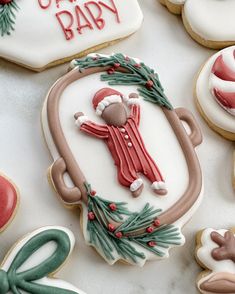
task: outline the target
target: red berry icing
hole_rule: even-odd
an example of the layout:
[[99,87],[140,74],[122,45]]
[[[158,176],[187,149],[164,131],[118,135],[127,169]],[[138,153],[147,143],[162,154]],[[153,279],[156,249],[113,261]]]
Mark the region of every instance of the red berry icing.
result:
[[152,80],[148,80],[146,83],[146,87],[149,89],[151,89],[152,88],[154,84]]
[[0,0],[0,4],[3,5],[11,3],[13,0]]
[[91,196],[95,196],[96,195],[96,191],[92,190],[90,193]]
[[109,75],[116,73],[115,72],[114,68],[109,68],[111,69],[107,69],[109,70],[107,71]]
[[17,192],[15,188],[7,179],[2,176],[0,176],[0,230],[4,228],[11,219],[14,214],[17,204],[18,197],[17,196]]
[[123,236],[122,232],[118,232],[114,235],[119,239],[121,239]]
[[116,228],[115,227],[113,224],[109,224],[108,227],[109,231],[111,232],[115,231]]
[[155,219],[154,222],[154,226],[159,227],[160,225],[160,220],[159,219]]
[[141,68],[141,65],[139,64],[135,64],[134,67],[139,68]]
[[153,227],[148,227],[146,230],[147,233],[152,233],[154,231]]
[[120,67],[120,63],[115,63],[114,66],[114,68],[119,68]]
[[156,242],[152,241],[150,241],[149,243],[148,241],[148,246],[151,247],[155,247],[157,245]]
[[115,211],[116,211],[117,207],[115,203],[113,203],[109,204],[109,206],[110,210]]
[[88,219],[91,221],[95,219],[95,214],[93,212],[89,212],[88,215]]

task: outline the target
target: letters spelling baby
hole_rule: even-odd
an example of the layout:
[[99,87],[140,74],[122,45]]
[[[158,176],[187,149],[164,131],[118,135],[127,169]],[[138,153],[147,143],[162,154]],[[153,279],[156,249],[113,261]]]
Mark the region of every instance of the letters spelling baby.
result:
[[[79,34],[83,34],[83,29],[88,29],[93,30],[96,28],[101,31],[106,25],[106,21],[103,17],[103,11],[106,10],[113,14],[117,23],[121,23],[118,10],[115,4],[114,0],[102,1],[88,1],[80,5],[76,4],[73,8],[73,12],[66,10],[62,10],[56,13],[56,17],[62,29],[67,40],[72,40],[75,36],[75,30],[77,30]],[[60,0],[38,0],[40,7],[45,10],[51,7],[54,3],[59,10],[60,8]],[[75,0],[67,0],[72,3],[77,1]]]

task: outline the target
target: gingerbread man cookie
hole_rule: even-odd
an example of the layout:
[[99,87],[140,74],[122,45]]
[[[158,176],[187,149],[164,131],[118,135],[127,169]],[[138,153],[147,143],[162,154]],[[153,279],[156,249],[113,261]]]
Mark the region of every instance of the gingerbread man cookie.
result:
[[[142,266],[148,260],[168,257],[170,248],[183,245],[184,241],[181,229],[191,216],[199,204],[201,197],[202,182],[200,166],[194,149],[202,142],[201,132],[191,113],[182,108],[174,109],[165,94],[157,74],[140,60],[119,54],[108,55],[92,54],[83,59],[72,61],[70,72],[58,80],[49,92],[43,108],[42,119],[44,135],[54,161],[49,170],[49,179],[65,206],[82,206],[82,226],[86,242],[97,250],[110,265],[120,260],[130,264]],[[181,120],[186,122],[191,130],[190,136],[185,130]]]
[[166,5],[169,10],[173,13],[178,14],[182,13],[182,17],[184,25],[191,37],[199,43],[207,47],[215,49],[219,49],[235,44],[235,25],[234,21],[235,13],[234,14],[235,6],[235,0],[224,0],[220,1],[216,0],[159,0],[162,4]]
[[197,239],[197,243],[196,258],[201,266],[206,270],[200,274],[198,278],[197,285],[201,293],[206,294],[215,294],[229,293],[227,294],[235,293],[235,229],[228,230],[220,229],[222,230],[206,229],[198,234]]
[[76,57],[80,57],[95,49],[99,49],[109,45],[132,34],[140,28],[143,18],[142,13],[137,0],[121,1],[123,0],[97,0],[93,1],[85,0],[38,0],[34,1],[4,0],[0,0],[0,57],[34,70],[40,71],[48,67],[53,66],[71,60]]
[[0,232],[4,230],[14,218],[18,205],[19,200],[19,196],[18,191],[14,184],[7,178],[2,174],[0,174]]
[[72,252],[75,241],[74,237],[71,231],[62,227],[44,227],[29,234],[15,244],[6,256],[0,268],[0,293],[19,293],[38,294],[42,293],[55,294],[85,294],[80,290],[79,290],[74,286],[62,280],[53,278],[53,274],[61,268]]

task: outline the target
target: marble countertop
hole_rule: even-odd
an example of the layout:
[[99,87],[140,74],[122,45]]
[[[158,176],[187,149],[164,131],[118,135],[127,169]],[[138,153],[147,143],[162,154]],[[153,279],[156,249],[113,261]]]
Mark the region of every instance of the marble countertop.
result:
[[191,110],[196,117],[203,131],[204,141],[197,151],[203,171],[205,188],[204,199],[200,207],[183,231],[187,241],[185,246],[171,251],[170,259],[157,262],[150,262],[142,268],[127,266],[119,264],[112,267],[108,265],[90,248],[85,245],[79,225],[79,219],[77,213],[66,210],[56,198],[51,188],[48,184],[46,175],[51,159],[43,140],[40,123],[40,114],[45,95],[54,81],[66,72],[68,64],[63,65],[38,74],[4,61],[0,60],[0,136],[1,140],[0,149],[0,169],[15,181],[20,190],[21,196],[20,208],[14,221],[0,237],[1,250],[0,251],[0,260],[13,243],[24,234],[44,225],[64,225],[71,229],[76,234],[77,242],[73,256],[58,276],[74,284],[88,294],[108,294],[111,290],[113,294],[149,294],[162,293],[167,294],[198,293],[195,286],[197,275],[201,270],[194,259],[195,239],[195,233],[204,227],[225,228],[235,225],[235,196],[231,184],[232,157],[234,149],[234,145],[219,136],[209,129],[196,110],[193,97],[193,87],[195,76],[200,67],[213,52],[200,46],[193,41],[185,31],[180,18],[171,14],[155,0],[145,0],[140,3],[144,13],[145,19],[142,27],[136,34],[111,47],[101,51],[105,53],[116,52],[123,52],[131,56],[135,56],[154,66],[159,74],[168,96],[175,107],[183,106]]

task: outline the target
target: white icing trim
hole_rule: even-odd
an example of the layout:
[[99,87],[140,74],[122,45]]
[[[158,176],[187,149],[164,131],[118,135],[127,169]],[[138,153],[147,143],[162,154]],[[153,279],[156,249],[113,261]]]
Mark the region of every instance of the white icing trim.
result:
[[157,190],[166,189],[166,185],[165,182],[161,181],[157,182],[156,180],[153,184],[152,182],[151,188],[154,190]]
[[133,182],[130,187],[130,191],[133,192],[137,191],[141,186],[142,184],[143,186],[143,180],[140,178],[139,178]]
[[99,116],[101,116],[104,109],[108,106],[115,103],[121,103],[122,101],[122,100],[121,96],[117,95],[111,95],[106,97],[98,104],[98,105],[96,109],[96,114]]
[[135,98],[130,98],[127,100],[127,104],[130,106],[131,105],[139,105],[140,103],[139,99],[140,100],[141,99]]
[[87,116],[83,115],[83,116],[78,117],[76,121],[75,122],[76,126],[80,127],[79,128],[85,123],[90,120],[89,119]]

